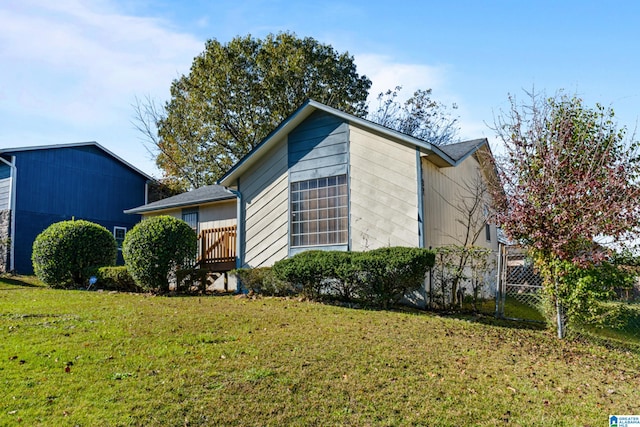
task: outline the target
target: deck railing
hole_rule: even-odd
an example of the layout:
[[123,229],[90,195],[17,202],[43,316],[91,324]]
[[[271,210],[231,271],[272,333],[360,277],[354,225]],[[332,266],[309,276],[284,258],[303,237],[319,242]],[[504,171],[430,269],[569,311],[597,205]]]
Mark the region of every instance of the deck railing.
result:
[[199,242],[198,259],[198,264],[204,266],[223,263],[228,264],[235,263],[236,257],[237,231],[237,225],[222,227],[218,228],[201,230],[198,238]]

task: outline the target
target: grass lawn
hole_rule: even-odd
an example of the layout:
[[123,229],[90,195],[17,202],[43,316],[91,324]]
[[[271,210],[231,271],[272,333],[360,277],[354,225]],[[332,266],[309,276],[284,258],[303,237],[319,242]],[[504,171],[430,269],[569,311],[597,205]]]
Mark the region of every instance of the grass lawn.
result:
[[237,299],[233,297],[154,297],[145,295],[51,290],[27,282],[0,280],[0,425],[87,426],[152,425],[165,426],[226,425],[475,426],[608,426],[608,414],[640,414],[640,354],[577,341],[558,341],[551,332],[512,322],[462,320],[406,311],[368,311],[283,299]]

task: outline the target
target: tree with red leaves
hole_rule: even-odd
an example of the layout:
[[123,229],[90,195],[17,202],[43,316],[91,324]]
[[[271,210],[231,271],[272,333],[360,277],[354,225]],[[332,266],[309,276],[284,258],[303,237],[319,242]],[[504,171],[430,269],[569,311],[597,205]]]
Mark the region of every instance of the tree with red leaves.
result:
[[558,309],[557,324],[560,338],[564,336],[563,306],[569,310],[586,298],[597,299],[608,293],[592,289],[588,290],[562,280],[566,270],[576,268],[589,269],[606,260],[609,252],[606,248],[624,246],[635,238],[640,227],[640,160],[637,143],[626,139],[626,129],[617,127],[612,109],[596,104],[595,109],[585,106],[582,100],[562,93],[546,99],[535,93],[527,93],[528,103],[518,103],[515,97],[510,97],[510,109],[496,119],[495,129],[504,146],[504,154],[496,166],[504,188],[493,192],[498,205],[498,220],[508,237],[529,249],[544,279],[545,293],[551,297]]

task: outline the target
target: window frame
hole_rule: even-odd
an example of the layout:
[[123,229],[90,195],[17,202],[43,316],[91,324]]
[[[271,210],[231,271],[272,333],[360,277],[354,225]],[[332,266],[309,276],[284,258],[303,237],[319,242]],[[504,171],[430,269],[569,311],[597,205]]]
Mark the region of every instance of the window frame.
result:
[[[182,209],[181,214],[181,219],[184,221],[198,234],[200,230],[199,208],[185,208],[187,209]],[[189,221],[185,218],[191,215],[195,215],[195,229],[193,226],[190,221]]]
[[289,237],[288,242],[291,250],[308,248],[347,247],[349,240],[349,193],[347,173],[333,176],[309,179],[290,182],[289,189]]
[[[127,232],[127,227],[119,226],[114,226],[113,229],[113,235],[117,245],[117,249],[120,251],[122,250],[122,246]],[[118,238],[117,235],[119,231],[123,231],[123,234],[121,239]]]

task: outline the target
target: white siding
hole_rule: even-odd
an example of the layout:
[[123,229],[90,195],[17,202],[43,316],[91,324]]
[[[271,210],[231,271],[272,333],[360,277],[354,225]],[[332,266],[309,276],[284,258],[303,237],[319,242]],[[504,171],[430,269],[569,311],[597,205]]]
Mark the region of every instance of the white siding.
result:
[[236,225],[237,207],[236,199],[222,202],[220,202],[213,204],[203,205],[199,207],[199,219],[200,229],[210,229]]
[[418,201],[416,156],[415,149],[386,139],[351,125],[350,130],[350,206],[351,250],[359,251],[388,246],[418,246]]
[[[226,201],[216,202],[198,206],[198,217],[200,230],[230,226],[237,224],[236,220],[237,208],[235,199]],[[143,219],[161,215],[168,215],[182,220],[182,214],[183,208],[179,208],[169,209],[158,212],[144,213]]]
[[252,268],[271,265],[278,260],[286,258],[288,251],[288,189],[287,160],[287,142],[286,138],[277,144],[242,176],[239,187],[242,197],[244,208],[244,221],[245,225],[242,231],[245,251],[243,258],[243,266]]
[[[464,203],[470,203],[473,198],[469,191],[475,184],[478,176],[483,177],[480,166],[475,156],[470,156],[456,167],[439,168],[429,161],[427,157],[422,159],[424,189],[425,246],[438,247],[448,245],[461,245],[465,243],[465,237],[467,229]],[[475,245],[493,249],[497,249],[497,239],[495,226],[491,224],[491,240],[487,242],[483,225],[478,225],[482,228]],[[485,203],[491,207],[491,201],[487,194]],[[483,207],[481,206],[477,215],[484,216]]]

